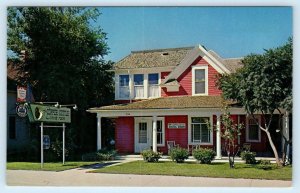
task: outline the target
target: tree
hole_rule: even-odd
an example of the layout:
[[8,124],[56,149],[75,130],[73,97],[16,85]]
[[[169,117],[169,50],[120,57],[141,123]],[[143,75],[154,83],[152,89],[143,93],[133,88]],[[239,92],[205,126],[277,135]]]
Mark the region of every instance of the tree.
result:
[[221,75],[217,84],[222,91],[225,99],[230,99],[235,100],[243,106],[248,114],[256,120],[254,117],[254,113],[261,113],[263,121],[261,125],[256,121],[256,122],[260,129],[265,132],[267,136],[277,162],[277,165],[282,165],[279,159],[278,153],[271,137],[270,131],[270,127],[272,120],[272,118],[276,111],[282,115],[282,107],[289,112],[292,108],[292,39],[289,39],[287,43],[284,45],[274,49],[265,50],[265,53],[261,55],[257,54],[252,54],[245,57],[242,62],[245,66],[235,73],[228,75],[229,74]]
[[228,110],[228,106],[224,104],[223,111],[221,118],[221,137],[224,139],[225,143],[225,147],[229,161],[229,164],[230,168],[234,168],[235,161],[235,157],[238,152],[239,152],[239,148],[237,142],[238,136],[241,135],[241,132],[240,132],[243,127],[243,125],[239,123],[240,124],[235,123],[231,117],[230,113]]
[[106,41],[106,34],[95,21],[100,15],[99,10],[94,8],[54,7],[10,7],[8,10],[8,43],[9,58],[21,58],[17,67],[22,74],[19,78],[19,82],[32,85],[35,101],[57,101],[63,104],[77,104],[79,111],[72,113],[72,123],[71,128],[75,129],[75,139],[79,144],[83,143],[87,146],[93,146],[91,143],[96,141],[90,138],[96,135],[89,128],[95,127],[93,117],[86,113],[86,109],[95,105],[106,105],[112,103],[113,95],[113,84],[112,73],[107,71],[112,68],[112,62],[106,62],[103,58],[108,52],[108,47]]

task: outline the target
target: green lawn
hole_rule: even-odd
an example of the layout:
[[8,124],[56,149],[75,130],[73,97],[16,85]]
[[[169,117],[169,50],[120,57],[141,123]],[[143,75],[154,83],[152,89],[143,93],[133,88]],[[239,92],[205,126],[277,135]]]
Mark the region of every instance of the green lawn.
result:
[[60,162],[56,162],[44,163],[44,165],[43,169],[41,169],[41,165],[40,163],[28,162],[8,162],[7,165],[7,169],[14,170],[35,170],[54,171],[61,171],[76,168],[80,167],[97,163],[98,162],[66,162],[64,165]]
[[149,163],[142,161],[136,161],[119,165],[107,167],[98,169],[91,172],[103,173],[126,174],[158,175],[186,176],[201,177],[214,177],[237,178],[262,179],[283,180],[292,180],[292,167],[290,166],[285,167],[281,168],[277,168],[270,170],[264,170],[257,167],[257,165],[252,165],[244,164],[240,163],[236,164],[235,169],[230,169],[228,163],[214,163],[209,165],[207,164],[185,163],[180,164],[172,162],[167,162]]

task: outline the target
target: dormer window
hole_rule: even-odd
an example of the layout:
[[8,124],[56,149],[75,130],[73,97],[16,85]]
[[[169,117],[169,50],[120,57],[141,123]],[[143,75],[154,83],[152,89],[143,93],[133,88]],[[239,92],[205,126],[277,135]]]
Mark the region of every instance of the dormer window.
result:
[[125,99],[129,98],[130,93],[129,90],[129,75],[120,75],[119,78],[119,98],[121,99]]
[[208,67],[206,66],[194,66],[196,67],[192,67],[192,91],[193,95],[208,95]]
[[150,98],[157,97],[159,97],[159,77],[158,73],[152,73],[154,74],[149,74],[148,77],[148,81],[149,89],[148,93]]
[[134,74],[134,98],[143,98],[144,96],[144,75],[142,74]]

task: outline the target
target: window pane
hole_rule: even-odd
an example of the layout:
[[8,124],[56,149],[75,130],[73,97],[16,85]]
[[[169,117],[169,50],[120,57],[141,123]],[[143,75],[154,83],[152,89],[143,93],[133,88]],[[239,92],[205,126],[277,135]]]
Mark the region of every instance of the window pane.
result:
[[208,125],[206,124],[201,124],[201,142],[206,142],[206,143],[210,142],[210,132],[208,128]]
[[139,143],[147,143],[147,123],[139,123]]
[[135,98],[143,98],[144,96],[144,87],[142,86],[135,86],[134,89]]
[[258,128],[259,129],[257,125],[249,125],[249,133],[248,137],[249,135],[249,140],[259,140],[259,132]]
[[123,86],[119,88],[119,98],[129,98],[129,86]]
[[160,121],[157,121],[157,132],[162,132],[162,121],[158,120]]
[[208,123],[209,122],[209,118],[207,117],[192,117],[192,123]]
[[158,83],[158,74],[156,73],[154,74],[150,74],[148,75],[148,79],[149,85],[155,84],[156,86]]
[[200,124],[193,124],[192,127],[192,142],[200,142]]
[[149,91],[148,89],[149,97],[159,97],[159,86],[157,85],[149,85]]
[[134,77],[134,85],[143,85],[144,75],[142,74],[135,74]]
[[199,70],[195,70],[195,82],[205,81],[205,70],[203,69],[197,69]]
[[119,78],[119,82],[120,86],[129,86],[129,75],[120,75]]
[[198,94],[205,93],[205,82],[195,82],[195,93]]

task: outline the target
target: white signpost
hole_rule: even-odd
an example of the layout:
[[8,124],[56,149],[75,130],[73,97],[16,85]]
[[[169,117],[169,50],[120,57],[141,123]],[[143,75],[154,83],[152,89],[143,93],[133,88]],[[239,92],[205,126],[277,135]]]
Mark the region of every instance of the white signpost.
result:
[[[41,136],[41,168],[43,168],[44,160],[43,149],[44,151],[44,137],[43,132],[44,128],[56,128],[58,127],[63,129],[62,135],[63,141],[63,164],[65,164],[65,127],[66,129],[65,123],[70,123],[71,121],[71,109],[63,107],[61,108],[46,105],[36,104],[30,104],[29,107],[28,114],[30,122],[40,122]],[[53,123],[62,123],[62,125],[60,126],[48,125],[44,125],[44,122]]]

